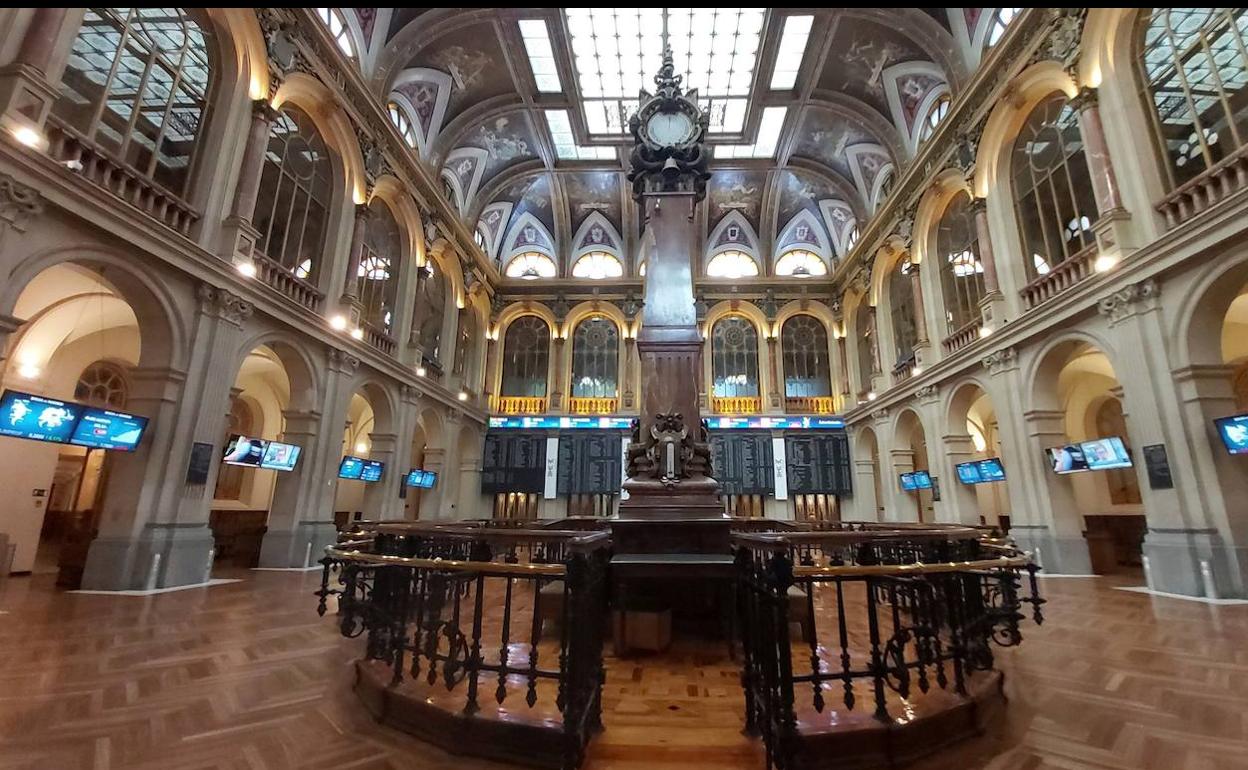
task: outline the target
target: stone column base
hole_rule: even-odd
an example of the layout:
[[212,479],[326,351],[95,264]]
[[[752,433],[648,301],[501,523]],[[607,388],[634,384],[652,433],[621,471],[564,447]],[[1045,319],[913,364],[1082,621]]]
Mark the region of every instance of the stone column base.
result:
[[301,520],[296,525],[295,529],[290,531],[280,531],[270,530],[265,534],[260,555],[259,566],[267,568],[298,568],[315,565],[325,556],[324,548],[337,542],[337,529],[332,521],[313,521]]
[[1011,526],[1010,535],[1022,550],[1031,551],[1036,561],[1043,569],[1043,573],[1069,575],[1093,575],[1093,571],[1086,540],[1081,538],[1056,537],[1047,525],[1020,525],[1016,524]]
[[1143,553],[1146,560],[1149,588],[1160,592],[1210,598],[1243,598],[1248,596],[1248,548],[1227,545],[1215,529],[1148,529],[1143,546]]
[[191,524],[148,524],[137,539],[100,537],[91,543],[83,573],[82,588],[86,590],[139,590],[201,584],[211,577],[211,558],[215,545],[212,532],[206,523]]

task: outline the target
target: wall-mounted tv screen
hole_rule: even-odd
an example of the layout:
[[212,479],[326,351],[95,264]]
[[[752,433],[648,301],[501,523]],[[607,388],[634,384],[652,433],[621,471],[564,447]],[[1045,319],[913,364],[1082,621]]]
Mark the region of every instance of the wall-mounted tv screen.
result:
[[1220,418],[1214,422],[1223,443],[1230,454],[1248,454],[1248,413]]
[[267,442],[261,439],[247,437],[239,435],[232,435],[226,444],[222,460],[224,464],[254,467],[259,467],[264,457]]
[[338,475],[340,478],[357,480],[361,478],[364,467],[365,460],[351,456],[344,456],[341,461]]
[[1120,436],[1105,438],[1082,442],[1080,446],[1082,450],[1085,462],[1089,470],[1103,470],[1132,467],[1132,461]]
[[907,491],[916,491],[918,487],[916,482],[914,473],[903,473],[899,475],[902,490]]
[[70,440],[74,444],[92,448],[127,451],[135,451],[147,426],[148,418],[94,407],[84,407]]
[[962,463],[956,466],[958,477],[961,483],[970,485],[982,483],[987,483],[1005,480],[1005,473],[999,457]]
[[1081,446],[1077,444],[1048,448],[1046,452],[1049,458],[1051,470],[1061,475],[1089,470]]
[[411,469],[405,478],[405,485],[412,488],[429,489],[433,488],[436,482],[437,474],[433,472],[417,469]]
[[7,389],[0,397],[0,436],[6,436],[58,443],[68,443],[74,434],[74,429],[85,406]]
[[913,471],[913,477],[915,485],[917,489],[931,489],[933,485],[929,472],[925,470]]
[[281,471],[290,471],[294,469],[301,451],[299,446],[273,441],[267,443],[260,467],[267,469]]
[[376,482],[381,479],[384,468],[384,463],[373,460],[364,460],[359,478],[365,482]]

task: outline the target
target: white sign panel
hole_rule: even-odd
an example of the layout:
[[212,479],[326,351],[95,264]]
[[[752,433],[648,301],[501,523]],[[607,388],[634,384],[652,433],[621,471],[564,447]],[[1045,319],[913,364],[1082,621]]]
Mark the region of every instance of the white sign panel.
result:
[[557,493],[559,446],[559,437],[548,437],[546,447],[544,499],[556,499]]
[[[631,437],[625,436],[622,440],[622,450],[621,477],[622,483],[628,481],[628,448],[631,441]],[[620,499],[625,500],[629,499],[629,492],[621,486],[620,495]]]
[[787,475],[785,445],[785,439],[781,437],[773,437],[774,499],[779,500],[788,500],[787,487]]

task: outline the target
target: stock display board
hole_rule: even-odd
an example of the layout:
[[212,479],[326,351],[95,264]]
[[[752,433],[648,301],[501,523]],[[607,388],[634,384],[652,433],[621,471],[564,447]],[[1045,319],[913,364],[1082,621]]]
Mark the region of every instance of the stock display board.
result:
[[842,432],[813,435],[790,435],[785,437],[787,481],[790,494],[825,494],[848,495],[852,494],[852,474],[847,435]]
[[558,479],[557,490],[559,495],[576,494],[617,494],[621,488],[622,460],[621,433],[617,431],[588,431],[574,435],[563,434],[559,438]]
[[749,494],[770,494],[774,489],[774,478],[772,438],[769,432],[732,431],[711,433],[712,463],[712,475],[720,484],[722,494],[734,495]]
[[539,493],[544,490],[545,472],[546,436],[539,434],[504,434],[488,433],[485,440],[482,461],[482,491],[486,493],[501,493],[516,492]]

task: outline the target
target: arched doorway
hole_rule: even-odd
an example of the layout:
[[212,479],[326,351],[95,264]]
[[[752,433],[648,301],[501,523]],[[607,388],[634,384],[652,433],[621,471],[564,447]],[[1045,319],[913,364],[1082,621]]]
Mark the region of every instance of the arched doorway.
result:
[[920,483],[913,489],[903,489],[902,474],[926,473],[930,479],[931,471],[928,456],[926,432],[917,413],[907,408],[897,418],[890,464],[892,472],[881,481],[895,486],[892,498],[895,502],[893,509],[884,511],[887,520],[929,522],[935,519],[933,503],[933,489],[931,485]]
[[[1005,462],[1001,436],[995,408],[991,398],[978,382],[966,382],[954,390],[948,409],[944,450],[948,463],[942,488],[944,514],[941,519],[953,522],[999,526],[1008,531],[1010,506],[1008,488],[1010,475],[1024,473],[1021,464]],[[1003,476],[998,480],[994,473],[995,467],[982,461],[998,460]]]

